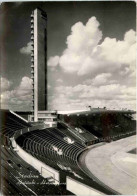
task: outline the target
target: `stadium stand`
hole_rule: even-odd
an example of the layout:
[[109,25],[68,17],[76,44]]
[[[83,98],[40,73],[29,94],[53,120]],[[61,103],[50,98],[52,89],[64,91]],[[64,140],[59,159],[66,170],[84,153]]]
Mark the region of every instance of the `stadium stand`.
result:
[[[82,171],[78,164],[78,157],[83,150],[85,150],[85,146],[80,144],[73,135],[72,132],[67,129],[63,126],[62,130],[60,127],[56,128],[46,128],[41,130],[37,130],[30,132],[24,134],[17,138],[17,142],[25,151],[29,153],[36,158],[40,160],[46,164],[54,168],[60,172],[61,179],[61,183],[65,183],[66,179],[66,176],[72,177],[72,178],[80,181],[83,183],[93,187],[96,189],[98,189],[107,194],[114,194],[116,193],[112,190],[107,189],[109,188],[105,188],[99,184],[87,175]],[[64,137],[68,136],[69,132],[69,136],[72,140],[75,139],[75,143],[68,143],[65,139],[64,141]],[[61,152],[63,153],[59,153],[59,150],[63,151]]]
[[[87,115],[79,122],[78,116],[71,117],[72,123],[71,121],[63,122],[60,120],[56,128],[42,128],[38,129],[13,113],[9,111],[0,110],[0,115],[1,123],[0,127],[1,141],[1,172],[3,177],[2,182],[2,188],[3,194],[12,195],[54,195],[52,194],[61,195],[73,194],[66,190],[66,177],[68,176],[96,189],[102,191],[100,192],[110,195],[114,195],[118,193],[103,184],[94,176],[90,177],[84,172],[79,164],[79,158],[83,151],[85,151],[88,146],[101,141],[102,138],[110,137],[114,140],[135,134],[135,121],[127,114],[106,114],[102,116],[102,114],[92,115]],[[28,153],[39,160],[60,172],[60,185],[52,185],[52,178],[43,178],[38,171],[18,156],[11,142],[13,137],[15,137],[17,144]],[[22,178],[23,175],[30,176],[28,175],[38,176],[38,178],[32,177],[32,183],[26,183],[27,178]],[[40,185],[41,180],[45,180],[45,184]],[[102,125],[105,119],[106,124]],[[34,180],[36,183],[32,184]]]
[[[16,132],[24,128],[32,126],[28,123],[27,123],[10,112],[5,110],[1,110],[0,113],[1,124],[0,128],[1,140],[1,174],[2,178],[1,183],[1,190],[4,195],[20,195],[24,196],[29,195],[51,195],[55,194],[60,195],[64,194],[65,195],[69,194],[73,194],[66,190],[65,185],[53,186],[55,185],[51,184],[50,179],[46,179],[41,176],[38,171],[34,169],[34,168],[19,157],[12,147],[10,140],[11,136],[12,138]],[[40,183],[43,182],[44,180],[44,183]],[[31,177],[31,182],[30,180]]]
[[94,136],[98,138],[105,138],[110,137],[112,141],[113,139],[116,140],[126,136],[135,134],[136,132],[136,122],[132,117],[132,115],[135,113],[132,111],[117,111],[113,110],[107,111],[90,111],[78,113],[67,115],[60,114],[59,117],[63,122],[69,126],[78,127],[82,129],[86,130]]

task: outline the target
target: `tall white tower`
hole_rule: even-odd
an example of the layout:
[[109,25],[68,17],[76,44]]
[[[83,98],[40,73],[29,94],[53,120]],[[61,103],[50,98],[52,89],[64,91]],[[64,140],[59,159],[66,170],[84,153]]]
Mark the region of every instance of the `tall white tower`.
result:
[[34,121],[37,122],[38,120],[38,111],[43,111],[47,110],[47,16],[45,12],[39,9],[36,9],[32,12],[31,17],[31,40],[32,44],[31,59],[31,77],[33,81],[33,92],[32,99],[34,115]]

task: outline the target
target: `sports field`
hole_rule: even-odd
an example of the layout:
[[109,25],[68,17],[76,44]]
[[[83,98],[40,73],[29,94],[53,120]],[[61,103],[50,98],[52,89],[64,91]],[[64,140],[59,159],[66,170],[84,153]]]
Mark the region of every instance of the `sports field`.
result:
[[102,184],[106,185],[117,192],[118,193],[124,195],[137,195],[137,158],[136,153],[131,152],[135,152],[136,146],[136,136],[132,136],[109,143],[104,143],[103,145],[99,145],[93,146],[87,151],[86,150],[80,159],[80,162],[84,165],[83,170],[84,168],[86,172],[88,171],[89,176],[90,176],[94,175]]

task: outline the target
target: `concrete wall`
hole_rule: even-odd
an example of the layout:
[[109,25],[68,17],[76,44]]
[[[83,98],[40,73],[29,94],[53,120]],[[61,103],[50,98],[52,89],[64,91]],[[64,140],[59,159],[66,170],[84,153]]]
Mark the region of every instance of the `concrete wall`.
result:
[[67,190],[68,190],[75,194],[75,195],[84,196],[99,195],[104,195],[104,194],[84,184],[69,177],[67,177],[66,180],[66,186]]
[[14,146],[14,148],[19,156],[23,159],[29,164],[32,166],[41,173],[41,175],[45,178],[53,177],[54,179],[54,184],[59,184],[60,182],[60,176],[58,171],[47,165],[35,158],[31,155],[29,154],[25,151],[18,145],[14,139],[12,141],[12,146]]

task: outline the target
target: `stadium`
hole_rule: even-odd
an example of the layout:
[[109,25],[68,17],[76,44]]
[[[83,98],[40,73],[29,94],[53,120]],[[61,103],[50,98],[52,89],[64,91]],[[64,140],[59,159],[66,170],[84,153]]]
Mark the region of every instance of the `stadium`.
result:
[[81,111],[66,112],[62,113],[56,110],[52,111],[48,110],[47,105],[47,85],[46,72],[47,68],[46,55],[47,50],[46,41],[47,15],[42,9],[36,8],[31,15],[31,40],[32,44],[31,63],[31,75],[33,88],[32,103],[33,110],[29,112],[17,112],[10,110],[0,110],[1,126],[0,124],[1,144],[1,194],[6,195],[19,195],[23,196],[30,195],[127,195],[136,195],[137,191],[136,177],[136,117],[135,119],[136,112],[131,110],[108,110],[105,108],[93,108],[89,110]]

